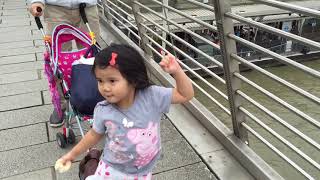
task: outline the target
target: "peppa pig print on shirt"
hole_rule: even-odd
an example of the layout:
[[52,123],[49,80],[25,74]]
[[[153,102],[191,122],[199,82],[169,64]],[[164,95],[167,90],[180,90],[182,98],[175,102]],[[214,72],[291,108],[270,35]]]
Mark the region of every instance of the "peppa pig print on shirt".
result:
[[137,156],[135,160],[134,165],[138,167],[138,168],[144,166],[150,162],[155,156],[158,153],[159,149],[157,145],[159,139],[158,134],[158,127],[157,123],[149,122],[148,127],[145,129],[132,129],[128,131],[127,136],[128,138],[132,143],[136,145],[136,148]]

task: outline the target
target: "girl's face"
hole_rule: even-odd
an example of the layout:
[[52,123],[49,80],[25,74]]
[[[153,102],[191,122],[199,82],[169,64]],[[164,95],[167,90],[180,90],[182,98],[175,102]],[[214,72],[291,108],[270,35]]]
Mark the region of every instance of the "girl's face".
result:
[[110,103],[116,104],[118,107],[122,108],[126,108],[130,107],[133,103],[134,102],[135,90],[134,86],[132,85],[123,77],[118,69],[111,66],[106,67],[108,68],[102,69],[98,67],[95,68],[95,73],[98,84],[98,87],[99,91],[104,98]]

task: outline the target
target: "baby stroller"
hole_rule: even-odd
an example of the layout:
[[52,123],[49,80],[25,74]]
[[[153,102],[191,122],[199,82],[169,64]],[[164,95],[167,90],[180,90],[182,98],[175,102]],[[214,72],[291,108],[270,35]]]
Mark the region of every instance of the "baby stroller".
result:
[[[79,130],[83,138],[85,128],[81,127],[83,122],[88,122],[89,126],[92,125],[93,121],[92,117],[94,108],[97,102],[104,100],[98,91],[97,87],[97,83],[91,71],[95,55],[100,49],[95,40],[94,34],[90,29],[84,10],[86,5],[82,3],[79,8],[82,19],[90,31],[89,35],[70,25],[66,24],[57,25],[52,33],[51,38],[45,35],[40,19],[37,17],[35,18],[37,25],[43,36],[46,48],[46,52],[44,54],[44,69],[47,77],[53,105],[58,114],[62,119],[63,113],[61,105],[61,101],[57,86],[61,86],[66,103],[65,116],[65,124],[61,132],[57,133],[56,136],[58,145],[62,148],[66,147],[69,144],[75,143],[76,137],[73,129],[79,129]],[[82,46],[82,48],[78,50],[74,50],[66,52],[62,52],[62,45],[65,43],[71,43],[74,39],[77,44]],[[38,8],[37,11],[41,12],[42,8]]]

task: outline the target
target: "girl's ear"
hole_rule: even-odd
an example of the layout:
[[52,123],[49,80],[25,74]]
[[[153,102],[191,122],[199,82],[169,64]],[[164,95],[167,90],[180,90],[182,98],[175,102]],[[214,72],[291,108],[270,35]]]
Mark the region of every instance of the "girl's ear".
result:
[[137,86],[136,82],[129,82],[128,80],[129,85],[133,87],[134,88],[138,87]]
[[135,89],[137,86],[137,84],[136,83],[132,83],[132,85]]

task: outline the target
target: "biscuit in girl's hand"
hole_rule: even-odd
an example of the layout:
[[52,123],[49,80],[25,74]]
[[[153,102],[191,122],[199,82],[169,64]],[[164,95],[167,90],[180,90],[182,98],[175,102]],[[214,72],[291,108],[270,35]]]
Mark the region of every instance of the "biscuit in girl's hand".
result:
[[69,170],[71,166],[71,161],[67,161],[65,165],[62,163],[62,159],[58,159],[55,164],[55,170],[59,172],[59,173],[63,173]]
[[170,58],[167,57],[163,58],[163,61],[167,67],[170,63],[169,59]]

